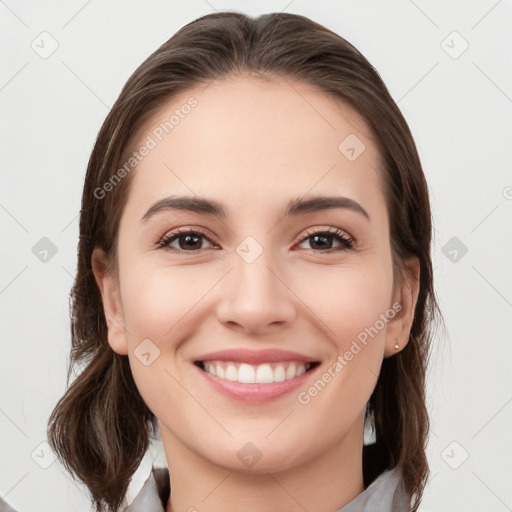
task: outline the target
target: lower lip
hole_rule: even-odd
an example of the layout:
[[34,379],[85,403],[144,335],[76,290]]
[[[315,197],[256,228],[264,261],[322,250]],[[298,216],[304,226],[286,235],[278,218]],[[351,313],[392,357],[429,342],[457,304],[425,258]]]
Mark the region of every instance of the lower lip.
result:
[[305,383],[305,382],[317,368],[316,367],[299,376],[289,380],[278,382],[262,384],[254,383],[241,383],[220,378],[209,373],[194,365],[201,374],[213,388],[231,398],[247,402],[262,402],[269,401],[290,393],[298,388]]

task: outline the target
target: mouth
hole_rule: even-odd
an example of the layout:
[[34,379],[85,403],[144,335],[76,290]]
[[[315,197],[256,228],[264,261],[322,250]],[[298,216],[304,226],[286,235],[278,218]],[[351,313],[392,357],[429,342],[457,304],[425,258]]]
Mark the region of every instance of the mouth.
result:
[[305,386],[312,379],[312,375],[322,363],[310,356],[293,351],[278,349],[268,349],[250,350],[243,348],[237,349],[226,349],[196,356],[193,362],[198,374],[203,377],[198,380],[215,391],[228,398],[248,403],[265,403],[282,397],[289,396],[300,387]]
[[237,382],[245,384],[271,384],[294,380],[311,371],[318,366],[321,362],[288,361],[277,361],[267,362],[260,364],[253,364],[237,361],[213,360],[206,361],[195,361],[194,364],[206,373],[219,379],[231,382]]

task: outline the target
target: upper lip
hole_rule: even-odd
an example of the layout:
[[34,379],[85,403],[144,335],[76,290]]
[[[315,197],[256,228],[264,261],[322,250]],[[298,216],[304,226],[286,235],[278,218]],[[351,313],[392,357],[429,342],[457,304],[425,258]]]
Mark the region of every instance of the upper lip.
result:
[[196,361],[200,362],[211,361],[229,361],[252,364],[259,364],[272,362],[291,361],[299,361],[307,363],[311,363],[318,362],[314,358],[301,354],[295,352],[276,349],[248,350],[250,349],[226,349],[219,351],[213,352],[197,357]]

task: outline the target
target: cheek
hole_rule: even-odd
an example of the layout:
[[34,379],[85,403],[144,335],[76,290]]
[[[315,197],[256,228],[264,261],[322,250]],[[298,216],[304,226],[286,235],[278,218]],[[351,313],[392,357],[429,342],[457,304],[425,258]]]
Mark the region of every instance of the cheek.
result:
[[178,383],[184,381],[176,369],[176,355],[183,340],[192,333],[191,320],[193,308],[207,288],[199,283],[191,285],[178,268],[159,272],[155,269],[133,266],[128,278],[124,280],[123,305],[129,350],[128,354],[133,377],[137,387],[144,401],[156,417],[162,417],[163,411],[178,407],[189,399]]
[[[362,268],[358,266],[333,268],[318,268],[313,272],[308,274],[308,280],[302,284],[301,296],[318,318],[322,320],[322,332],[329,341],[330,348],[326,365],[311,388],[302,390],[303,394],[299,396],[299,404],[310,404],[317,410],[329,409],[340,426],[350,418],[355,418],[360,412],[369,398],[375,386],[384,355],[387,324],[396,316],[390,302],[393,282],[391,271],[391,261],[381,257]],[[316,287],[311,287],[311,283],[317,283]]]
[[188,315],[212,286],[211,282],[200,272],[192,267],[154,268],[149,265],[131,268],[128,277],[124,280],[123,297],[123,304],[126,326],[130,334],[130,345],[136,344],[141,336],[149,338],[159,345],[165,341],[166,346],[183,331],[184,326],[188,323]]
[[[392,287],[391,262],[388,266],[385,261],[380,261],[372,265],[367,265],[363,268],[354,266],[337,267],[319,267],[308,272],[308,279],[302,282],[300,296],[304,303],[322,320],[326,334],[336,343],[338,350],[347,350],[353,340],[358,339],[364,342],[365,336],[369,336],[368,331],[372,332],[374,337],[384,335],[386,326],[392,312],[390,302]],[[375,333],[374,326],[379,332]]]

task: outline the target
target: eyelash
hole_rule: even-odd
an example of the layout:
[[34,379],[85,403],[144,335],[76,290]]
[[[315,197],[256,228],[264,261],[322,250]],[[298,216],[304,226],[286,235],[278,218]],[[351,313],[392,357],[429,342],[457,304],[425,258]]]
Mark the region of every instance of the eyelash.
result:
[[[340,241],[341,245],[337,247],[321,250],[308,249],[310,251],[320,253],[329,253],[350,250],[355,248],[355,241],[343,231],[337,228],[321,228],[319,229],[312,229],[307,231],[305,236],[300,239],[298,243],[301,244],[309,238],[315,235],[326,235],[336,238]],[[190,250],[185,250],[172,248],[168,247],[170,243],[184,235],[198,235],[204,237],[212,244],[216,244],[207,233],[198,228],[192,229],[184,228],[186,229],[179,228],[168,234],[157,243],[157,247],[172,252],[180,254],[195,254],[202,249]]]

